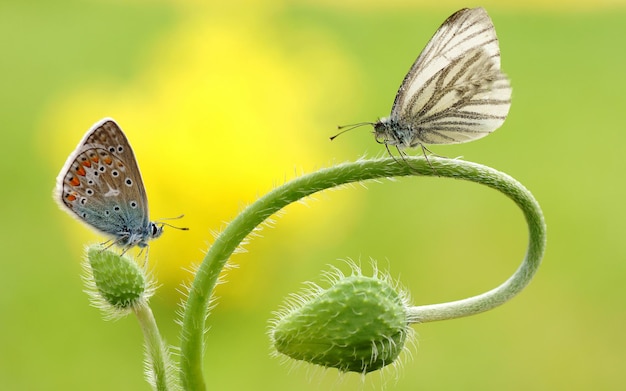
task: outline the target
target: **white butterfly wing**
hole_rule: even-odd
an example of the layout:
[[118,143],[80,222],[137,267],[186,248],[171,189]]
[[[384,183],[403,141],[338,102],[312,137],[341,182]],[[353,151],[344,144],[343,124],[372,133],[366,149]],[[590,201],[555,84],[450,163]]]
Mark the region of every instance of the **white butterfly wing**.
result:
[[439,144],[460,143],[486,136],[502,125],[510,109],[511,88],[508,79],[500,70],[500,52],[494,26],[486,11],[482,8],[460,10],[448,18],[437,31],[428,43],[404,79],[395,99],[390,119],[414,130],[415,136],[411,146],[421,144]]

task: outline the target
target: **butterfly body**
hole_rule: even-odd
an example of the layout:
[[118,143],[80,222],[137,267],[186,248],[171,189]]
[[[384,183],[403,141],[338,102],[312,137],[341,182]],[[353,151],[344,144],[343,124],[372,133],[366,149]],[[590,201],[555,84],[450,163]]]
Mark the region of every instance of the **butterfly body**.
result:
[[147,246],[149,240],[159,237],[163,231],[163,225],[149,220],[147,197],[141,175],[134,154],[126,137],[115,121],[108,117],[95,124],[85,135],[77,147],[68,159],[58,176],[54,197],[61,207],[75,217],[112,239],[115,243],[126,250],[134,246],[142,248]]
[[373,123],[375,137],[378,142],[394,146],[400,149],[421,146],[425,144],[448,144],[461,143],[484,137],[502,125],[510,108],[511,90],[509,79],[500,71],[500,54],[497,37],[491,20],[483,8],[460,10],[448,18],[437,31],[417,59],[404,79],[396,95],[390,116]]

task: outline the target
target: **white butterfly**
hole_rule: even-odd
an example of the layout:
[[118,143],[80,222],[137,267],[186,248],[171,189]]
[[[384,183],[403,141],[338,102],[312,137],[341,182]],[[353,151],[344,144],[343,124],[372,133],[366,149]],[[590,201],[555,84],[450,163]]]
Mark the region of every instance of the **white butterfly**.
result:
[[436,32],[417,59],[404,79],[397,93],[390,116],[372,123],[377,142],[400,149],[419,146],[425,149],[424,144],[446,144],[461,143],[484,137],[502,125],[508,113],[511,102],[511,88],[508,78],[500,71],[500,53],[494,25],[484,8],[461,9],[449,17]]

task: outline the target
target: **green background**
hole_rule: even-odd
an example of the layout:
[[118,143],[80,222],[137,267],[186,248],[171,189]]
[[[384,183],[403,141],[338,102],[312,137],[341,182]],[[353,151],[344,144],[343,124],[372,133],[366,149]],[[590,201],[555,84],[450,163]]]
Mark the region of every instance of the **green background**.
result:
[[[419,341],[402,368],[361,378],[302,365],[295,370],[270,356],[266,323],[285,295],[300,288],[303,280],[315,280],[329,262],[346,269],[337,258],[360,259],[367,271],[370,256],[411,292],[415,304],[429,304],[478,294],[499,284],[515,270],[523,255],[527,238],[523,218],[510,201],[476,185],[434,178],[386,182],[329,193],[310,203],[300,227],[265,229],[259,245],[237,259],[240,270],[229,278],[247,280],[249,298],[222,300],[210,316],[205,372],[212,389],[312,390],[317,389],[461,390],[602,390],[621,389],[626,383],[626,321],[625,172],[626,121],[624,117],[626,82],[626,8],[564,10],[488,7],[501,43],[503,69],[513,80],[513,105],[504,127],[478,143],[433,148],[438,154],[481,162],[514,176],[531,190],[543,207],[548,226],[548,250],[542,267],[528,290],[501,308],[470,318],[415,326]],[[142,376],[142,336],[134,318],[104,323],[83,292],[76,249],[84,246],[61,227],[85,230],[58,209],[49,195],[62,162],[53,165],[38,141],[53,100],[102,76],[122,84],[142,74],[137,56],[185,20],[180,9],[164,4],[117,4],[66,1],[53,3],[0,2],[0,103],[2,205],[0,295],[0,390],[148,390]],[[268,23],[279,46],[292,47],[291,33],[303,29],[326,36],[360,67],[359,108],[331,119],[345,122],[370,121],[387,114],[400,81],[421,48],[444,18],[460,7],[355,10],[300,4],[277,4]],[[367,130],[354,130],[331,143],[317,166],[326,165],[329,154],[339,161],[382,153]],[[339,199],[359,201],[349,232],[333,232],[332,218],[325,232],[307,230],[307,221],[314,222]],[[153,299],[155,315],[168,342],[177,345],[176,290],[169,285]],[[246,275],[246,265],[263,261],[264,275]],[[328,95],[328,112],[341,112],[340,102]],[[335,130],[331,127],[318,131],[322,140]],[[69,151],[78,140],[64,141]],[[218,230],[221,220],[207,223]]]

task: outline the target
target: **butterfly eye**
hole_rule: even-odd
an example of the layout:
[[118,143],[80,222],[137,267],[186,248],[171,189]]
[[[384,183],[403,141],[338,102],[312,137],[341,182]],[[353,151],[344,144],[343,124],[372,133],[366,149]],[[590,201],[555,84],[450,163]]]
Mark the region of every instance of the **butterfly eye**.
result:
[[117,212],[119,212],[121,210],[120,206],[116,205],[117,206],[114,206],[113,210]]
[[125,184],[129,187],[131,187],[133,185],[133,181],[129,178],[128,177],[125,181]]
[[129,203],[132,209],[133,207],[133,209],[137,208],[138,204],[137,202],[133,200],[134,201],[130,201],[130,203]]
[[156,224],[152,222],[150,224],[150,233],[152,237],[153,238],[155,238],[160,237],[163,231],[163,226],[159,226]]
[[110,147],[109,148],[109,152],[114,153],[116,150],[116,148],[112,146]]
[[94,190],[90,188],[86,189],[86,194],[90,196],[92,196],[94,194]]
[[120,145],[117,148],[117,152],[119,153],[123,153],[124,151],[124,147]]
[[117,170],[113,170],[112,169],[111,174],[113,177],[117,177],[119,176],[119,172]]
[[84,198],[81,198],[79,202],[80,202],[81,205],[85,205],[87,202],[87,198],[83,197]]

